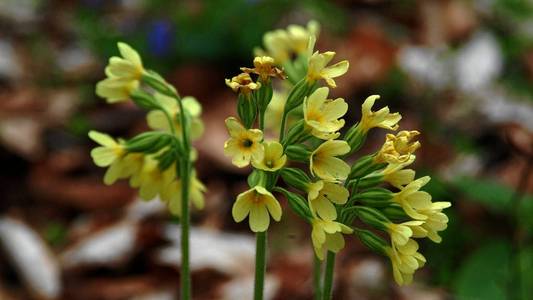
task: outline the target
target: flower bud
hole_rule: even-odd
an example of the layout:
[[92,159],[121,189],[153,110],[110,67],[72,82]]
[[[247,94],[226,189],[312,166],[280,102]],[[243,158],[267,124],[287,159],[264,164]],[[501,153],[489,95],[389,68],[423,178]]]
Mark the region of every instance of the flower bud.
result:
[[283,168],[280,172],[280,174],[285,183],[288,185],[298,189],[302,191],[307,191],[308,186],[311,180],[310,179],[305,172],[299,169],[295,168]]
[[260,170],[254,169],[250,174],[247,179],[247,182],[250,187],[251,188],[252,188],[259,185],[264,187],[266,180],[265,173]]
[[296,144],[298,145],[291,145],[287,147],[286,148],[285,152],[289,159],[302,162],[306,162],[308,161],[311,154],[311,150],[310,152],[305,146],[301,144]]
[[256,104],[254,98],[247,95],[241,92],[238,97],[238,101],[237,108],[238,114],[243,124],[247,129],[251,128],[256,118],[257,113],[257,109]]
[[387,246],[388,246],[386,241],[380,237],[368,230],[359,229],[355,229],[355,233],[361,241],[364,244],[369,248],[374,251],[381,254],[385,255],[385,250]]
[[283,194],[284,194],[288,201],[289,205],[293,211],[301,217],[307,220],[311,220],[313,218],[310,210],[304,197],[298,194],[290,192],[285,189],[278,187],[277,186],[274,190]]

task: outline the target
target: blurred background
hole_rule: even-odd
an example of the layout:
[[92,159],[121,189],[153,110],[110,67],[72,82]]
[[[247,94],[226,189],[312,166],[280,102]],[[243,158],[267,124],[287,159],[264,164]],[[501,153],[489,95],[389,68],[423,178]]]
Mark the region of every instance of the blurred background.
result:
[[[312,18],[320,22],[322,29],[317,49],[337,51],[337,60],[349,59],[350,71],[339,80],[333,96],[343,97],[352,106],[347,118],[357,121],[361,102],[370,94],[381,94],[384,104],[403,114],[402,129],[420,129],[422,146],[417,155],[417,176],[431,175],[433,179],[427,187],[435,201],[450,201],[454,205],[446,211],[451,220],[440,245],[424,240],[420,246],[429,263],[416,274],[414,285],[399,288],[392,282],[388,259],[372,253],[354,238],[349,238],[345,250],[339,255],[334,299],[532,299],[533,291],[533,2],[525,0],[362,1],[216,0],[153,1],[144,0],[0,0],[0,299],[158,299],[177,299],[180,257],[177,223],[158,201],[141,202],[125,182],[109,186],[102,185],[103,170],[93,165],[88,152],[95,146],[86,136],[90,128],[126,138],[146,129],[144,113],[130,103],[108,105],[94,94],[95,83],[104,77],[103,70],[109,56],[117,54],[116,41],[125,41],[141,52],[146,67],[159,71],[179,88],[180,94],[195,96],[204,106],[205,135],[196,145],[199,151],[198,174],[208,188],[205,211],[193,213],[192,264],[195,299],[251,299],[255,243],[246,223],[235,224],[229,212],[236,195],[246,188],[246,171],[235,168],[223,154],[223,143],[227,136],[222,120],[235,113],[235,96],[223,81],[237,74],[240,66],[251,66],[254,47],[261,45],[263,32],[294,23],[304,25]],[[267,299],[312,299],[310,229],[284,205],[284,219],[271,228],[267,285]],[[372,133],[367,151],[377,148],[383,140],[384,131]]]

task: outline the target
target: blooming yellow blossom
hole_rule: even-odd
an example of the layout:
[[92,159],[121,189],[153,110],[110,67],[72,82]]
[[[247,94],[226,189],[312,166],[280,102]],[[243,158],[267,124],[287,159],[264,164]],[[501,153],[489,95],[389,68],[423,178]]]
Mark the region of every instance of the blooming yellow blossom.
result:
[[420,230],[418,231],[413,230],[413,237],[427,237],[434,242],[439,243],[443,240],[437,232],[442,231],[447,228],[448,218],[446,214],[442,213],[442,210],[451,206],[451,202],[433,202],[429,208],[425,209],[420,209],[418,212],[428,217],[424,221],[424,223],[420,226]]
[[426,260],[424,256],[417,251],[419,247],[417,242],[409,238],[408,242],[403,245],[394,245],[391,247],[386,248],[386,253],[389,257],[391,261],[394,279],[400,285],[408,284],[412,282],[414,272],[425,264]]
[[293,51],[297,54],[302,54],[306,53],[308,47],[309,39],[312,37],[317,38],[319,33],[320,29],[319,23],[311,19],[305,28],[299,25],[289,25],[287,28],[287,32],[289,41],[289,45],[292,51]]
[[312,226],[312,232],[311,234],[313,246],[317,257],[322,260],[324,259],[324,252],[329,251],[336,253],[344,248],[345,243],[344,238],[342,234],[349,234],[353,232],[353,230],[347,226],[341,223],[329,220],[323,220],[318,218],[314,218],[311,222]]
[[129,153],[131,154],[126,154],[123,158],[116,161],[110,165],[104,176],[103,180],[106,185],[111,185],[119,179],[127,178],[133,175],[138,173],[141,169],[144,161],[144,154],[140,153]]
[[349,195],[349,191],[341,185],[329,182],[325,182],[321,180],[308,184],[308,197],[309,205],[313,213],[315,213],[321,218],[325,220],[335,220],[337,217],[337,212],[334,203],[341,205],[347,202]]
[[239,92],[248,95],[254,90],[258,90],[261,86],[262,85],[258,82],[254,82],[248,73],[242,73],[238,75],[231,78],[233,79],[226,79],[225,82],[227,86],[231,88],[234,92]]
[[95,131],[89,131],[89,137],[94,141],[101,145],[100,147],[96,147],[91,151],[91,155],[93,159],[95,164],[100,167],[106,167],[111,165],[115,162],[121,159],[126,153],[125,147],[110,136],[106,134]]
[[394,164],[403,163],[407,162],[410,158],[413,153],[421,146],[420,142],[412,140],[421,133],[417,131],[400,131],[397,135],[389,134],[386,135],[386,140],[374,159],[377,163],[383,163],[385,162]]
[[125,43],[118,43],[119,51],[122,57],[111,57],[105,71],[107,78],[99,82],[96,87],[96,93],[101,97],[106,98],[108,102],[112,103],[128,99],[132,91],[138,88],[140,80],[144,72],[144,70],[140,56],[135,50]]
[[332,79],[342,75],[346,73],[349,67],[349,63],[346,59],[331,66],[327,66],[330,61],[332,60],[335,55],[335,52],[330,51],[323,53],[319,53],[317,50],[309,59],[308,65],[308,69],[306,79],[308,83],[312,84],[317,81],[323,79],[330,87],[335,88],[337,83]]
[[430,194],[424,191],[420,191],[419,189],[429,182],[430,178],[429,176],[425,176],[411,182],[406,186],[402,188],[399,192],[393,194],[392,200],[397,203],[400,204],[406,213],[408,215],[412,218],[418,220],[426,220],[428,217],[424,214],[421,213],[422,209],[426,211],[432,207],[431,196]]
[[259,186],[256,186],[245,192],[238,195],[237,199],[232,208],[232,214],[235,221],[240,222],[246,218],[249,214],[249,226],[253,232],[262,232],[268,229],[270,221],[270,216],[277,221],[281,220],[282,211],[279,203],[272,194],[263,187]]
[[398,113],[390,113],[389,109],[387,106],[375,112],[371,110],[376,100],[380,98],[378,94],[367,97],[367,98],[362,105],[362,116],[361,120],[360,125],[361,130],[365,133],[372,128],[378,127],[390,130],[397,130],[398,126],[397,122],[398,123],[401,119],[401,115]]
[[259,75],[259,76],[263,82],[267,81],[271,77],[276,77],[280,79],[285,79],[284,71],[275,67],[273,58],[268,56],[258,56],[253,59],[254,68],[241,68],[242,71],[248,73],[253,73]]
[[418,232],[423,232],[424,230],[419,228],[423,223],[424,225],[424,221],[408,221],[400,224],[396,224],[392,223],[387,224],[387,228],[391,238],[393,244],[401,246],[405,245],[408,241],[413,235],[415,231]]
[[[171,213],[175,215],[180,216],[182,207],[181,208],[182,196],[182,180],[176,179],[163,188],[160,194],[161,200],[166,203]],[[206,188],[202,182],[198,179],[195,172],[192,173],[190,180],[189,196],[192,204],[198,209],[203,209],[205,204],[204,195]]]
[[336,139],[339,135],[338,131],[343,127],[345,122],[343,119],[339,119],[347,112],[348,106],[344,99],[340,98],[333,100],[327,98],[329,91],[328,87],[322,87],[313,92],[309,97],[305,98],[303,105],[304,118],[306,123],[311,129],[311,133],[316,137],[323,139]]
[[139,196],[144,200],[150,200],[154,198],[163,191],[166,186],[175,178],[176,171],[174,164],[165,170],[160,170],[157,160],[153,157],[148,155],[144,157],[144,161],[141,169],[138,174],[133,175],[130,180],[130,185],[139,188]]
[[310,160],[310,169],[311,173],[326,181],[341,181],[346,179],[350,171],[349,165],[341,159],[335,157],[346,154],[351,150],[347,142],[338,140],[327,140],[311,153]]
[[403,163],[392,163],[388,164],[386,168],[381,172],[384,181],[399,189],[406,185],[414,180],[415,176],[415,171],[411,169],[402,169],[409,165],[414,161],[416,157],[415,155],[411,155],[407,161]]
[[232,156],[232,163],[238,167],[244,167],[248,165],[252,157],[262,158],[264,155],[264,147],[261,143],[263,136],[262,130],[254,129],[247,129],[236,119],[232,117],[226,119],[226,126],[230,135],[230,139],[225,142],[224,151],[227,156]]
[[252,164],[255,168],[263,170],[272,172],[278,170],[284,166],[288,157],[284,153],[283,146],[279,142],[273,141],[263,143],[264,147],[264,151],[261,157],[258,156],[252,157]]
[[[155,93],[154,97],[158,103],[165,111],[155,110],[150,111],[147,115],[147,123],[150,128],[158,130],[170,131],[169,123],[166,114],[168,114],[174,124],[175,132],[181,135],[181,119],[179,116],[180,111],[179,106],[175,99],[171,97],[159,93]],[[202,110],[200,103],[193,97],[188,96],[181,99],[183,107],[191,117],[191,125],[190,136],[193,140],[201,137],[204,131],[204,125],[200,117]]]
[[288,94],[286,89],[282,89],[281,91],[277,90],[273,90],[273,95],[271,100],[267,107],[265,114],[265,126],[275,132],[279,132],[281,121],[285,106]]

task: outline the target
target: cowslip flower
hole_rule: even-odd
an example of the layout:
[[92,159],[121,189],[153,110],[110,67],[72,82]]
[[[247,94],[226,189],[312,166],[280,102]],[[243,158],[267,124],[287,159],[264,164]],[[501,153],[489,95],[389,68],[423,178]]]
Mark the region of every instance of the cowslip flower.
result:
[[138,53],[128,45],[124,43],[118,43],[118,48],[122,57],[115,56],[110,58],[109,63],[105,70],[107,78],[99,82],[96,87],[96,94],[103,98],[106,98],[109,103],[114,103],[128,99],[132,91],[138,88],[140,79],[145,71],[142,64],[142,61]]
[[259,186],[255,186],[247,191],[239,194],[232,208],[232,214],[235,221],[240,222],[249,216],[249,223],[250,229],[254,232],[262,232],[268,229],[270,221],[270,216],[276,221],[281,220],[282,211],[279,203],[271,193],[263,187]]
[[350,172],[350,168],[348,164],[341,159],[337,158],[336,156],[344,155],[350,151],[350,148],[347,142],[339,140],[327,140],[315,149],[310,156],[310,169],[311,173],[326,181],[330,181],[332,182],[345,180]]
[[292,51],[298,54],[303,54],[307,52],[309,40],[312,36],[317,38],[319,33],[320,29],[318,22],[312,20],[307,23],[306,27],[298,25],[289,25],[287,28],[287,32],[289,41],[289,45]]
[[391,130],[397,130],[399,126],[397,124],[402,118],[399,113],[391,113],[387,105],[385,107],[377,111],[372,111],[372,108],[376,100],[381,97],[378,95],[374,95],[367,97],[362,106],[362,116],[361,120],[360,125],[361,130],[365,133],[371,129],[377,127],[386,129]]
[[264,156],[264,147],[261,143],[263,136],[262,131],[257,129],[246,129],[237,119],[230,117],[225,121],[230,137],[225,143],[224,148],[225,155],[232,157],[232,163],[236,166],[241,168],[246,166],[249,164],[252,157],[260,158]]
[[286,31],[280,29],[271,31],[264,34],[263,38],[263,42],[266,52],[261,49],[255,49],[256,55],[267,55],[274,58],[276,64],[280,65],[286,62],[290,57],[290,41],[289,36]]
[[377,154],[374,160],[379,163],[383,163],[385,162],[394,164],[403,163],[407,162],[410,158],[413,153],[421,146],[420,142],[414,140],[415,137],[420,134],[418,131],[400,131],[397,135],[389,134],[386,135],[386,140],[381,148]]
[[125,147],[110,136],[106,134],[95,131],[90,131],[88,135],[94,141],[101,145],[101,146],[95,148],[91,151],[91,155],[93,159],[95,164],[100,167],[107,167],[119,161],[126,153]]
[[265,127],[271,129],[272,131],[279,132],[281,121],[285,107],[286,100],[287,100],[288,92],[284,89],[280,91],[276,90],[273,91],[273,95],[271,100],[267,107],[265,114]]
[[[180,134],[182,130],[181,127],[181,122],[179,116],[180,111],[179,106],[175,99],[171,97],[159,93],[155,93],[154,97],[158,103],[165,112],[160,110],[153,110],[148,113],[146,118],[149,127],[156,130],[163,130],[169,132],[171,131],[170,126],[165,113],[166,112],[170,117],[174,126],[175,132]],[[183,107],[191,117],[190,139],[198,139],[204,133],[204,125],[200,118],[202,112],[202,108],[199,102],[193,97],[188,96],[181,99]]]
[[[181,216],[182,188],[182,180],[176,179],[164,187],[160,193],[160,197],[163,202],[166,203],[171,213],[178,216]],[[204,184],[198,179],[195,172],[192,173],[190,180],[189,196],[192,204],[198,209],[203,209],[205,204],[204,195],[206,188]]]
[[330,51],[323,53],[319,53],[317,50],[309,59],[308,65],[308,69],[306,77],[306,80],[310,86],[320,79],[325,80],[328,86],[334,88],[336,87],[336,82],[332,79],[342,75],[346,73],[349,67],[349,63],[346,59],[333,65],[327,66],[330,61],[332,60],[335,55],[335,52]]
[[345,123],[344,119],[339,119],[347,113],[348,106],[344,99],[340,98],[333,100],[327,98],[329,91],[328,87],[322,87],[313,92],[310,96],[304,99],[303,106],[304,118],[307,126],[311,128],[311,134],[321,139],[336,139],[339,135],[338,131],[343,127]]
[[419,247],[417,242],[409,238],[408,242],[403,245],[394,245],[385,249],[385,253],[389,256],[392,265],[394,280],[400,285],[408,284],[412,282],[414,272],[425,264],[426,260],[424,256],[417,251]]
[[421,226],[421,230],[417,231],[412,231],[414,232],[413,237],[419,238],[423,237],[427,237],[434,242],[439,243],[443,240],[437,232],[442,231],[447,228],[447,224],[449,220],[446,214],[442,213],[442,210],[451,206],[451,202],[435,202],[428,208],[417,211],[427,217],[424,222]]
[[341,185],[329,182],[325,182],[321,180],[308,184],[308,199],[311,210],[324,220],[335,220],[337,217],[337,212],[334,204],[338,204],[341,205],[347,202],[349,195],[349,191]]
[[263,143],[264,149],[262,157],[256,156],[252,158],[252,164],[255,168],[271,172],[276,171],[283,167],[286,163],[287,157],[284,153],[283,147],[280,143],[275,141]]
[[252,73],[256,74],[260,77],[262,82],[267,81],[271,77],[276,77],[280,79],[285,79],[284,72],[276,67],[275,67],[274,63],[275,63],[273,58],[269,56],[258,56],[253,59],[254,68],[246,68],[244,67],[240,69],[246,73]]
[[411,169],[403,169],[407,166],[414,162],[416,156],[412,154],[407,161],[403,163],[396,163],[388,164],[386,168],[379,173],[383,176],[383,181],[384,181],[399,189],[406,185],[414,180],[416,172]]
[[347,226],[341,223],[330,220],[323,220],[318,218],[314,218],[311,222],[312,227],[312,231],[311,236],[314,250],[317,257],[322,260],[324,259],[324,252],[329,251],[336,253],[344,248],[345,243],[344,238],[342,234],[349,234],[353,232],[353,230]]
[[131,178],[130,183],[133,187],[139,187],[139,195],[142,200],[150,200],[154,198],[163,191],[166,186],[172,182],[175,177],[176,172],[174,164],[165,170],[161,170],[156,159],[148,155],[144,157],[144,161],[141,170]]
[[411,182],[400,190],[399,192],[393,194],[392,200],[400,205],[404,210],[407,215],[416,220],[426,220],[428,217],[420,212],[422,210],[426,210],[431,209],[432,204],[431,199],[431,195],[424,191],[418,190],[430,181],[430,176],[425,176]]
[[422,224],[424,224],[424,221],[409,221],[398,224],[390,223],[386,225],[389,235],[390,233],[392,244],[401,246],[405,245],[414,234],[414,232],[421,233],[425,231],[421,227]]
[[245,95],[250,95],[251,91],[258,90],[261,86],[262,85],[258,82],[254,82],[248,73],[242,73],[236,76],[235,76],[230,79],[225,79],[225,82],[227,86],[231,88],[234,92],[239,92]]

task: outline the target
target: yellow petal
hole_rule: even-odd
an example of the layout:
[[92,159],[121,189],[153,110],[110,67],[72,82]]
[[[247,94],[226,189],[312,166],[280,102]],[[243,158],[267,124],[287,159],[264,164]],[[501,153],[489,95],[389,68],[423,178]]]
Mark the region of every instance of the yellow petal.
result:
[[269,225],[270,219],[267,209],[264,205],[258,204],[253,204],[250,209],[249,222],[250,227],[253,232],[262,232],[267,230]]

